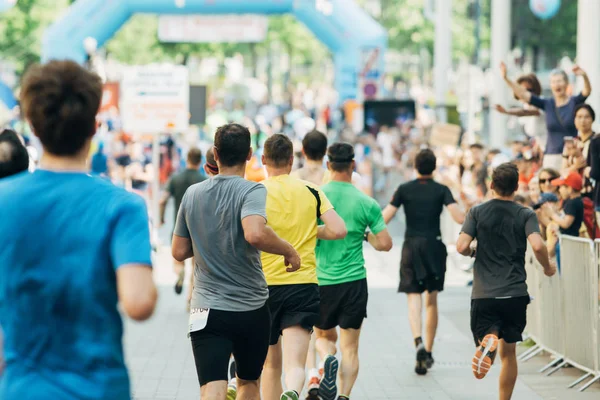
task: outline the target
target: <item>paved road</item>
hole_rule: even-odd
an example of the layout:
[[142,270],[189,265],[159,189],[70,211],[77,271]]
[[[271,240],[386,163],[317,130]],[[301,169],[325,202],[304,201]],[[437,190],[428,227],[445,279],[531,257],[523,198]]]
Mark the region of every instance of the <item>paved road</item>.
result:
[[[496,366],[485,380],[478,381],[473,378],[470,368],[473,346],[469,330],[469,290],[463,285],[469,278],[461,271],[450,268],[448,275],[448,288],[440,297],[441,315],[438,338],[434,347],[435,366],[428,375],[421,377],[414,374],[414,348],[408,324],[405,297],[396,293],[399,248],[395,247],[391,253],[384,254],[366,250],[370,291],[368,318],[364,325],[360,351],[361,367],[356,387],[352,394],[352,400],[414,399],[419,400],[497,400],[497,379],[499,370]],[[161,287],[159,305],[154,317],[146,323],[127,322],[125,340],[126,354],[131,373],[134,398],[139,400],[160,399],[186,400],[199,398],[199,390],[189,340],[186,336],[187,318],[184,296],[176,296],[171,288],[174,280],[167,251],[163,249],[156,262],[155,277]],[[545,357],[539,357],[522,365],[514,399],[521,400],[555,399],[588,400],[600,398],[600,385],[596,385],[583,394],[564,388],[579,375],[575,369],[563,369],[551,377],[544,377],[536,371],[549,360]]]

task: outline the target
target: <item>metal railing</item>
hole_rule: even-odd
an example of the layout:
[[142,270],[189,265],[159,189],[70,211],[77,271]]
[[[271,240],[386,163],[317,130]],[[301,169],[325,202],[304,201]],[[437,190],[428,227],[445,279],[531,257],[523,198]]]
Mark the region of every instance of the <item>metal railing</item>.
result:
[[599,281],[600,241],[593,242],[588,239],[562,235],[560,242],[561,272],[550,278],[545,276],[542,268],[534,257],[533,252],[529,248],[526,257],[527,285],[532,301],[528,308],[528,323],[526,329],[527,335],[535,341],[536,345],[521,355],[520,360],[525,362],[543,351],[549,352],[556,357],[539,371],[549,376],[567,365],[577,368],[585,374],[570,384],[570,388],[586,382],[579,390],[584,391],[594,383],[600,380],[600,335]]

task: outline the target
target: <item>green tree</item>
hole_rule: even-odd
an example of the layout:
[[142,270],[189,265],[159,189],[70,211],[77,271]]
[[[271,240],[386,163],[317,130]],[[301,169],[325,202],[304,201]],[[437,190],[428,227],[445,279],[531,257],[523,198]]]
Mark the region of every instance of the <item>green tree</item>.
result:
[[[548,20],[542,20],[536,17],[530,9],[528,0],[513,0],[512,13],[512,44],[525,50],[532,49],[534,69],[542,69],[556,64],[565,54],[574,60],[576,53],[577,21],[577,1],[563,1],[560,9],[556,16]],[[541,65],[540,60],[543,53],[548,59],[546,65]]]
[[42,37],[44,32],[65,8],[68,4],[68,0],[19,0],[14,7],[0,15],[0,53],[3,59],[14,62],[18,73],[22,73],[31,63],[38,62],[40,58]]

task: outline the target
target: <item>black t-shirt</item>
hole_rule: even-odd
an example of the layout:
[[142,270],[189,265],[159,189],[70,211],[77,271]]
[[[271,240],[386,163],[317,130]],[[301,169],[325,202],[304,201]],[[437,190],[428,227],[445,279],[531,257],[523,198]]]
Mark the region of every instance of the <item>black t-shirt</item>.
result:
[[495,298],[528,296],[526,281],[525,256],[527,248],[527,239],[531,233],[540,233],[538,220],[534,211],[512,201],[494,199],[473,207],[467,215],[461,231],[477,240],[476,258],[474,265],[474,274],[472,298]]
[[175,215],[177,216],[184,194],[189,187],[206,179],[198,170],[192,169],[187,169],[171,177],[167,184],[167,190],[175,200]]
[[570,227],[566,229],[560,228],[560,232],[565,235],[575,236],[578,237],[584,215],[584,206],[583,201],[581,197],[576,197],[578,198],[569,199],[565,201],[563,205],[563,209],[566,215],[574,216],[574,220]]
[[455,201],[448,187],[438,183],[431,179],[417,179],[400,185],[394,194],[390,204],[397,208],[404,206],[407,226],[405,237],[417,237],[436,238],[441,236],[440,227],[440,214],[442,213],[443,207],[455,203]]

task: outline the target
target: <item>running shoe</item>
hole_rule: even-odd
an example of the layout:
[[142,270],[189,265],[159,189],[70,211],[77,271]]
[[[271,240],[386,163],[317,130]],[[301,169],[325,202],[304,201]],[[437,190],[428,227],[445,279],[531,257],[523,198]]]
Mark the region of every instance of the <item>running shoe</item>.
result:
[[416,356],[416,360],[415,371],[418,375],[425,375],[427,372],[427,366],[428,354],[425,348],[423,343],[421,343],[417,348]]
[[495,358],[496,350],[498,346],[499,340],[497,336],[493,334],[487,334],[480,343],[480,346],[478,347],[472,360],[472,368],[474,375],[477,379],[483,379],[489,371]]
[[426,367],[428,370],[431,369],[434,363],[434,358],[433,360],[432,354],[431,352],[427,352]]
[[185,269],[183,269],[180,273],[176,282],[175,287],[175,293],[179,295],[180,294],[182,293],[183,286],[185,275]]
[[297,392],[293,390],[288,390],[281,394],[280,400],[299,400],[299,396]]
[[337,393],[337,387],[336,383],[337,375],[339,364],[337,358],[332,355],[328,355],[324,362],[323,372],[323,376],[320,382],[318,393],[322,400],[335,400]]
[[306,400],[318,400],[319,389],[321,380],[319,376],[312,376],[309,381],[308,386],[308,396],[307,394]]
[[237,392],[237,386],[236,381],[237,380],[233,379],[229,381],[227,391],[226,399],[229,400],[236,400]]

